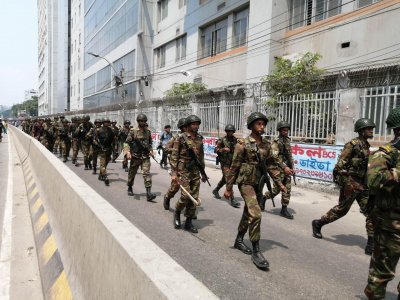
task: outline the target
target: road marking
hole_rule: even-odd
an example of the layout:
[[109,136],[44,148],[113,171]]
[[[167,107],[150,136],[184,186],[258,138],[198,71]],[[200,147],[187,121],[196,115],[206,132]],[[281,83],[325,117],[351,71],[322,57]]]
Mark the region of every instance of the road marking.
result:
[[8,170],[8,174],[7,193],[4,214],[3,226],[2,235],[2,243],[0,251],[0,298],[6,300],[10,299],[10,279],[11,257],[11,247],[12,242],[11,238],[12,222],[12,210],[13,180],[13,176],[11,150],[11,142],[8,138],[8,153],[9,157]]
[[50,299],[59,299],[66,300],[73,299],[71,291],[64,271],[62,271],[50,290]]
[[44,266],[46,264],[47,264],[50,259],[54,254],[57,250],[57,247],[56,242],[52,234],[49,237],[43,245],[40,251],[40,256],[43,261]]
[[43,212],[43,213],[36,223],[35,223],[34,227],[35,229],[35,233],[38,234],[41,232],[41,231],[45,226],[48,222],[48,217],[46,212]]
[[32,207],[32,215],[34,215],[38,209],[42,206],[42,202],[40,198],[40,197],[36,200],[35,204]]
[[30,196],[30,198],[33,198],[38,192],[37,188],[36,187],[31,191]]

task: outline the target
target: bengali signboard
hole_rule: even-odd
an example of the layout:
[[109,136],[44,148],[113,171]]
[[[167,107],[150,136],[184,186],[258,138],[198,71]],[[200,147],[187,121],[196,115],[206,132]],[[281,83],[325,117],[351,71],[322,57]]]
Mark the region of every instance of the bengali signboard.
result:
[[296,176],[319,180],[324,181],[333,182],[333,169],[337,161],[341,151],[343,147],[322,145],[302,144],[297,144],[295,143],[291,145],[292,147],[292,151],[294,162],[294,167],[296,172]]

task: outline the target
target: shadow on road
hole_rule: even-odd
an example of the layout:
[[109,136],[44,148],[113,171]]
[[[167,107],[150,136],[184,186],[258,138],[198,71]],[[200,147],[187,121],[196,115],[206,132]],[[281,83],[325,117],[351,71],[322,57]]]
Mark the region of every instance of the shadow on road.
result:
[[[267,206],[265,212],[270,213],[276,215],[280,215],[281,209],[282,208],[272,208],[271,210],[267,210]],[[296,215],[296,211],[293,209],[289,207],[287,209],[291,214]],[[278,203],[275,204],[278,206]]]
[[358,246],[363,249],[364,249],[365,246],[367,241],[365,237],[357,235],[351,234],[345,235],[347,234],[342,234],[338,235],[335,235],[330,238],[324,237],[324,241],[325,240],[338,244],[348,246]]
[[276,247],[284,248],[285,249],[289,249],[289,247],[284,244],[277,242],[273,240],[265,239],[260,239],[260,248],[264,251],[270,250]]
[[200,218],[194,221],[193,222],[198,229],[200,229],[204,228],[208,226],[213,226],[214,220],[208,219],[201,219],[201,217],[198,217]]
[[[394,300],[398,299],[398,295],[391,292],[388,292],[387,290],[385,297],[386,300]],[[363,294],[361,295],[355,295],[356,300],[357,299],[361,299],[365,300],[368,298]]]

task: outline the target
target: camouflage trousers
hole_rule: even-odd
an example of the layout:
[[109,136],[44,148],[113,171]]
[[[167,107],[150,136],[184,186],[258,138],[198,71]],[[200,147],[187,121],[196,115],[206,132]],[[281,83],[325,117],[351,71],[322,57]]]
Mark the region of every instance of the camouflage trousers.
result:
[[111,150],[107,150],[109,151],[99,151],[98,153],[100,160],[100,175],[107,175],[107,166],[111,159]]
[[91,155],[92,159],[92,163],[94,169],[95,168],[97,167],[97,162],[99,155],[101,151],[100,149],[92,145]]
[[[187,190],[193,198],[197,199],[199,198],[200,180],[200,174],[196,173],[182,172],[179,176],[179,181],[181,186]],[[185,208],[185,214],[184,212],[185,217],[190,218],[194,217],[196,212],[196,206],[193,202],[185,192],[181,191],[181,197],[177,202],[175,207],[177,211],[183,211]]]
[[[374,250],[370,261],[368,283],[364,291],[365,295],[370,299],[385,299],[386,286],[395,276],[396,266],[399,260],[400,254],[400,232],[396,233],[381,229],[376,226],[374,237]],[[400,281],[397,287],[397,289],[400,295]]]
[[348,183],[341,187],[339,199],[339,203],[328,211],[326,214],[321,217],[321,221],[325,224],[331,223],[339,219],[347,214],[355,200],[357,201],[360,208],[360,212],[366,217],[366,230],[368,236],[374,236],[374,231],[372,219],[366,212],[367,205],[369,197],[369,193],[362,184],[356,182]]
[[116,159],[117,159],[120,152],[119,143],[115,141],[112,145],[112,157],[114,163]]
[[62,139],[61,141],[60,139],[60,144],[62,153],[64,158],[67,158],[69,155],[71,147],[71,140],[69,139]]
[[80,139],[74,138],[72,140],[72,146],[73,152],[72,159],[75,160],[77,159],[78,154],[79,150],[81,147],[81,143]]
[[82,142],[81,145],[82,145],[82,149],[84,161],[85,165],[89,163],[89,162],[92,158],[92,148],[90,143],[86,142]]
[[241,184],[239,188],[241,195],[245,202],[245,204],[241,220],[238,229],[239,233],[245,233],[249,230],[249,237],[252,242],[259,241],[260,239],[260,234],[261,216],[262,218],[261,210],[259,204],[257,200],[257,188],[251,185]]
[[171,184],[166,194],[166,197],[169,199],[173,198],[179,190],[180,188],[179,184],[175,183],[177,182],[171,181]]
[[127,186],[133,186],[134,182],[139,166],[141,166],[144,183],[145,188],[148,188],[152,186],[152,177],[150,173],[150,168],[151,164],[150,159],[149,157],[144,159],[132,157],[129,169]]
[[44,138],[42,139],[40,140],[42,141],[40,141],[42,145],[46,147],[48,150],[52,152],[53,151],[49,149],[51,149],[50,146],[50,141],[48,139]]
[[61,144],[61,140],[59,136],[55,139],[53,150],[54,149],[56,151],[60,151],[60,152],[62,151]]
[[221,179],[217,185],[215,189],[218,190],[220,190],[226,183],[226,175],[228,174],[229,170],[230,169],[228,165],[225,165],[221,163],[222,178]]
[[[285,173],[281,172],[280,175],[280,179],[283,184],[286,188],[287,189],[287,193],[282,193],[281,199],[281,203],[284,207],[288,205],[290,200],[291,186],[291,176],[286,176]],[[274,182],[272,190],[272,196],[275,197],[281,192],[279,186]],[[271,199],[271,194],[268,190],[265,194],[266,199]]]

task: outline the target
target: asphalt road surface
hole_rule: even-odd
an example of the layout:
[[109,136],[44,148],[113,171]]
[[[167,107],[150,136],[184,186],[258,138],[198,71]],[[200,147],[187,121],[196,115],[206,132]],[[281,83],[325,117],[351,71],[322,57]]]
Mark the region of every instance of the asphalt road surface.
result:
[[[107,200],[112,205],[187,270],[222,299],[366,299],[363,293],[366,284],[370,257],[364,254],[364,247],[366,243],[365,221],[356,202],[346,217],[323,228],[324,240],[317,240],[311,236],[311,221],[320,216],[337,203],[337,196],[316,192],[312,186],[308,189],[293,187],[290,210],[295,216],[294,220],[288,220],[279,216],[280,209],[279,196],[275,200],[278,206],[274,209],[269,201],[267,205],[267,212],[263,212],[260,247],[264,255],[270,263],[270,271],[258,270],[251,261],[251,257],[233,248],[233,245],[243,208],[237,209],[230,206],[227,201],[214,199],[207,184],[202,183],[200,193],[202,204],[198,212],[198,219],[193,222],[199,229],[199,233],[195,235],[182,230],[173,229],[173,208],[178,195],[172,200],[170,211],[165,211],[162,206],[163,196],[170,184],[170,176],[152,160],[153,190],[157,195],[155,203],[147,202],[141,173],[137,175],[134,187],[135,196],[129,197],[126,191],[127,173],[121,168],[121,162],[110,163],[108,168],[110,183],[108,188],[89,171],[85,171],[82,166],[74,167],[69,160],[66,164]],[[399,280],[398,275],[388,286],[386,299],[396,299],[397,295],[396,287]],[[206,168],[211,183],[214,187],[220,178],[222,172],[214,168]],[[235,186],[235,196],[244,204]],[[250,245],[247,234],[245,242]],[[178,281],[175,288],[180,288]]]

